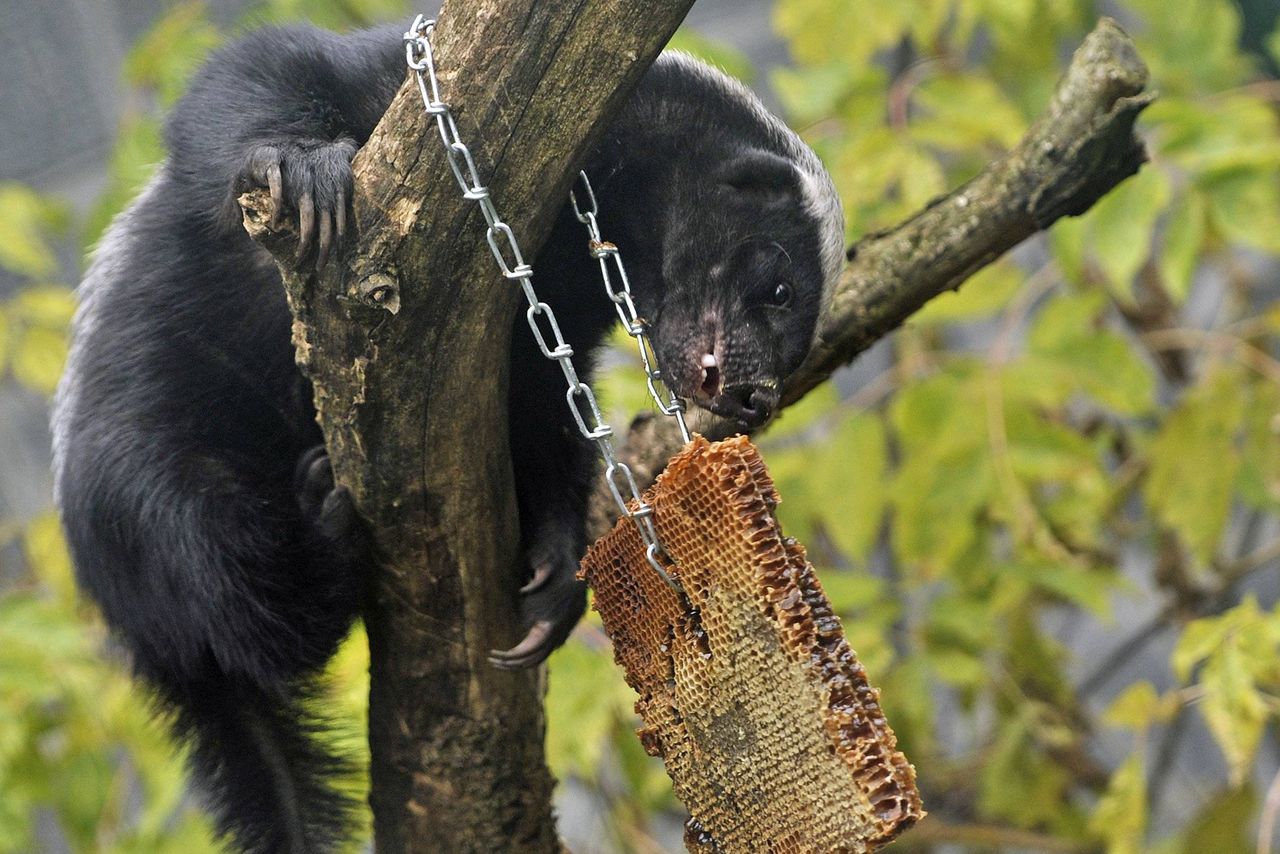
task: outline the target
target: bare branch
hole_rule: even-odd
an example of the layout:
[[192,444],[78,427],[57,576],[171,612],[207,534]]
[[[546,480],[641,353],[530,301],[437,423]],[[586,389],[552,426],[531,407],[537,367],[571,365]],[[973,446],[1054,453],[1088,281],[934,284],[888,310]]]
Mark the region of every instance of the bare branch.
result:
[[1081,214],[1123,180],[1136,172],[1146,158],[1143,145],[1133,132],[1135,118],[1155,97],[1143,92],[1148,74],[1130,39],[1113,20],[1103,18],[1079,48],[1045,112],[1015,148],[986,167],[978,176],[895,228],[866,236],[849,252],[850,259],[811,357],[789,381],[783,397],[786,403],[794,402],[938,295],[959,285],[1027,237],[1063,217]]

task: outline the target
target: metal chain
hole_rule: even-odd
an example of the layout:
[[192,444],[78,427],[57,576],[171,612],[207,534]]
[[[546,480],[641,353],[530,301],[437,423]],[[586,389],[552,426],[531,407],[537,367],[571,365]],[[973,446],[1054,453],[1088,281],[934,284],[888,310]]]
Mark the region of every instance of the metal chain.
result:
[[[525,315],[542,355],[559,363],[567,383],[566,401],[582,436],[594,443],[605,465],[605,481],[622,515],[632,521],[645,545],[646,560],[671,587],[680,589],[657,558],[664,553],[653,522],[653,508],[643,500],[631,468],[617,458],[610,437],[614,431],[605,421],[590,386],[579,378],[571,362],[573,351],[563,337],[552,308],[540,300],[534,288],[532,266],[525,261],[511,227],[501,219],[488,190],[481,182],[473,155],[462,140],[450,108],[440,97],[431,38],[436,22],[419,14],[404,37],[407,66],[414,72],[426,114],[435,118],[449,165],[464,198],[476,201],[486,222],[486,239],[504,278],[518,281],[529,305]],[[676,418],[686,443],[690,437],[683,415],[683,404],[673,393],[666,403],[655,385],[661,378],[643,320],[637,314],[617,247],[601,240],[596,220],[596,201],[585,173],[579,173],[591,206],[583,213],[573,192],[570,197],[576,216],[586,224],[591,237],[589,252],[599,260],[606,289],[630,335],[636,338],[646,372],[647,384],[661,411]],[[618,272],[622,289],[615,289],[607,269],[611,257]],[[549,337],[537,320],[544,317]]]
[[[580,207],[575,191],[571,190],[570,199],[575,216],[584,224],[588,233],[588,253],[599,262],[601,276],[607,295],[613,303],[625,330],[635,340],[646,376],[646,384],[651,397],[663,414],[675,418],[685,444],[692,440],[684,415],[685,403],[668,388],[668,399],[664,401],[662,392],[656,386],[662,379],[654,349],[647,330],[647,322],[639,315],[632,299],[630,286],[619,248],[614,244],[602,239],[597,220],[598,208],[593,189],[585,171],[580,171],[578,181],[582,185],[588,205],[585,211]],[[616,289],[608,269],[611,260],[616,270],[621,287]]]

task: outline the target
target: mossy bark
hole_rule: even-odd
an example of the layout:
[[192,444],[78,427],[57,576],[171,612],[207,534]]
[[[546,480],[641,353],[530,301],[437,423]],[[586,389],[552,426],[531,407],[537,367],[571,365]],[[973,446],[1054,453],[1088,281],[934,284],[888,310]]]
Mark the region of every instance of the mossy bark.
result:
[[[260,191],[241,198],[249,231],[275,254],[285,275],[299,364],[315,385],[315,401],[338,482],[351,489],[381,557],[365,611],[373,665],[369,721],[375,834],[378,851],[559,851],[550,803],[553,782],[543,759],[542,686],[537,672],[509,673],[491,667],[487,651],[512,646],[523,633],[515,609],[517,529],[507,431],[508,344],[520,290],[498,274],[475,203],[463,200],[448,168],[441,140],[412,80],[408,80],[355,162],[355,236],[337,263],[314,275],[295,272],[296,235],[269,225],[269,202]],[[442,91],[500,211],[531,261],[568,194],[575,167],[687,12],[692,0],[598,0],[573,2],[445,2],[433,39]]]

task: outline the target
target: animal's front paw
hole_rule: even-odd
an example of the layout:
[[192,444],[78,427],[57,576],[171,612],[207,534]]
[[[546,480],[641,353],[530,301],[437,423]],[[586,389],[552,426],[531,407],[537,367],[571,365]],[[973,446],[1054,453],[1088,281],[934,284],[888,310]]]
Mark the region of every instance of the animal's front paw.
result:
[[528,632],[517,645],[507,650],[491,650],[489,661],[496,667],[511,670],[533,667],[540,663],[564,642],[585,611],[586,603],[586,584],[576,579],[577,561],[568,553],[533,561],[534,570],[532,579],[520,590],[520,612]]
[[350,217],[353,182],[351,162],[358,147],[353,140],[344,138],[334,142],[304,146],[293,143],[265,144],[256,146],[249,151],[233,188],[236,196],[252,188],[268,188],[272,201],[272,224],[277,226],[286,215],[296,215],[299,240],[297,257],[299,264],[306,264],[313,256],[316,270],[324,266],[336,244],[340,246],[345,238]]

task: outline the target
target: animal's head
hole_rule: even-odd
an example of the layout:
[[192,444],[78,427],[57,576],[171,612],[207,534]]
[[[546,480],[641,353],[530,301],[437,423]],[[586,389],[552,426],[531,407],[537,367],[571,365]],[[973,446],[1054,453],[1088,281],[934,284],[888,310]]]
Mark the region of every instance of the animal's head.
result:
[[783,381],[801,364],[812,346],[817,324],[843,262],[843,215],[833,184],[814,153],[739,83],[686,57],[667,56],[654,67],[664,88],[647,120],[675,128],[675,142],[657,168],[639,170],[660,190],[662,215],[652,222],[651,275],[658,279],[657,287],[644,289],[657,298],[645,306],[664,379],[676,393],[748,430],[761,426],[777,411]]

